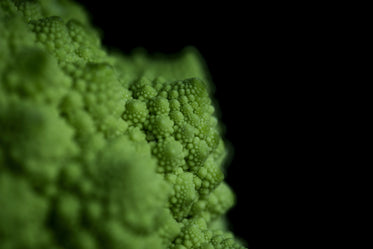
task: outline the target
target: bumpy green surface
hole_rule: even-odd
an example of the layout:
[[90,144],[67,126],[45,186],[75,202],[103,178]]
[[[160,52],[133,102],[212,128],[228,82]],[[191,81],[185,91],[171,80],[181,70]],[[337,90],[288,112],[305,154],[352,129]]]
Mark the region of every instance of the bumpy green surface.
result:
[[96,31],[90,25],[83,9],[75,3],[65,0],[42,0],[36,1],[14,0],[0,0],[0,249],[100,249],[168,249],[218,249],[243,248],[226,228],[223,216],[234,203],[234,195],[223,180],[222,165],[226,154],[214,108],[211,102],[207,77],[198,52],[188,48],[176,57],[149,57],[143,51],[127,56],[109,53],[103,49]]

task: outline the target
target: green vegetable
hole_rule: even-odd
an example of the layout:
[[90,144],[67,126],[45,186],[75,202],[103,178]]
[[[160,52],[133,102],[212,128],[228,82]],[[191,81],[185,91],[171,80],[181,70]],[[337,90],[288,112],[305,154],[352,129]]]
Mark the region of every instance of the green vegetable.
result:
[[106,51],[102,46],[97,32],[90,24],[83,8],[69,0],[0,0],[0,249],[100,249],[167,249],[217,249],[244,248],[227,229],[223,216],[235,203],[233,192],[223,180],[222,166],[227,152],[221,136],[221,131],[211,99],[211,87],[201,58],[195,49],[187,48],[176,57],[150,56],[141,51],[126,55]]

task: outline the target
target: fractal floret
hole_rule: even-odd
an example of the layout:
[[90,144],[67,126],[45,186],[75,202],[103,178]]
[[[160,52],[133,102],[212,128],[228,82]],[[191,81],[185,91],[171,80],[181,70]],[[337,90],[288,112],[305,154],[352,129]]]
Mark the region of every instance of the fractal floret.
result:
[[7,249],[240,249],[244,248],[228,229],[224,214],[235,204],[235,198],[230,188],[224,181],[223,166],[228,152],[222,137],[222,131],[212,100],[212,85],[201,57],[195,48],[186,48],[177,56],[153,56],[141,51],[126,55],[106,50],[101,43],[99,34],[89,22],[89,18],[81,6],[69,0],[0,0],[0,249]]

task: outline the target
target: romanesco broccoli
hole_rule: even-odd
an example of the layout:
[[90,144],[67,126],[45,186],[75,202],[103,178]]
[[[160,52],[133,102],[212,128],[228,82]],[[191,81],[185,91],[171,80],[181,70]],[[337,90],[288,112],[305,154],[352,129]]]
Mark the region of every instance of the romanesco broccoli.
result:
[[188,249],[239,249],[244,248],[227,229],[223,216],[235,202],[233,192],[223,180],[222,166],[226,152],[215,110],[210,97],[211,93],[209,80],[198,52],[192,48],[187,48],[176,58],[149,56],[142,52],[126,55],[107,51],[102,47],[98,33],[91,25],[82,7],[69,0],[0,0],[0,249],[100,249]]

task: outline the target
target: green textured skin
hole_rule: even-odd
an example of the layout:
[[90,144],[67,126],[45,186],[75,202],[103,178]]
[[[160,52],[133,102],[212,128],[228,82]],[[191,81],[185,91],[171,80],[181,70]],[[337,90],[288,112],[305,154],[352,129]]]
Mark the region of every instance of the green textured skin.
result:
[[211,99],[210,83],[200,56],[194,48],[187,48],[175,57],[159,56],[151,57],[140,51],[130,55],[107,52],[101,45],[99,36],[90,23],[82,7],[68,0],[42,0],[36,1],[0,0],[0,249],[71,249],[149,249],[186,249],[235,249],[244,248],[225,227],[224,215],[235,203],[234,195],[223,179],[222,166],[227,152],[222,139],[218,121]]

